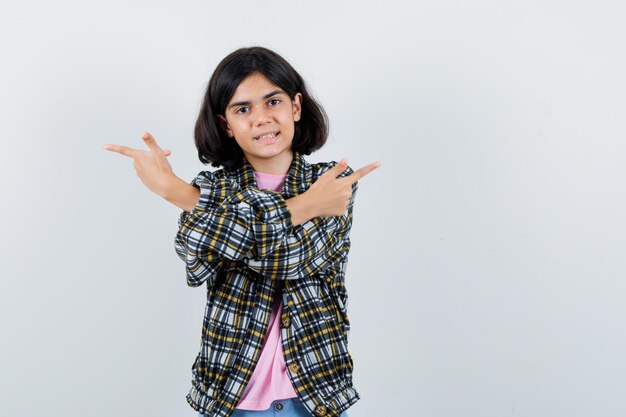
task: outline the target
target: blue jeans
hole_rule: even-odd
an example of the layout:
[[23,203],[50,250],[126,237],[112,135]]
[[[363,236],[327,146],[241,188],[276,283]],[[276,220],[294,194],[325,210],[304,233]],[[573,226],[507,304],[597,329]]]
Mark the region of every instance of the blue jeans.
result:
[[[300,399],[296,397],[297,398],[292,398],[273,401],[269,409],[265,410],[244,410],[236,409],[232,415],[232,417],[311,417],[311,413],[305,408]],[[348,417],[347,411],[343,411],[339,417]],[[200,413],[198,417],[207,417]]]

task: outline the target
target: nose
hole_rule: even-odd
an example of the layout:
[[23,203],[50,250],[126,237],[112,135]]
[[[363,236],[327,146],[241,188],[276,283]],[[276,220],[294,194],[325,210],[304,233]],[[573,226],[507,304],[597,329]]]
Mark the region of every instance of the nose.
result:
[[259,126],[265,124],[267,124],[270,120],[269,110],[263,106],[258,106],[255,113],[255,125]]

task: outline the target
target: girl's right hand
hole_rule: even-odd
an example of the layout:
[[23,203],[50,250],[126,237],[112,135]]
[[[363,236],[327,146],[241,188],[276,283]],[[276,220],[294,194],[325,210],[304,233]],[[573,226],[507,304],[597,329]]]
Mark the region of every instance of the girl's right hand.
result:
[[374,162],[365,166],[345,177],[337,178],[348,167],[348,163],[344,158],[341,161],[320,176],[303,195],[307,197],[307,200],[313,211],[313,217],[341,216],[346,212],[348,204],[352,194],[352,185],[366,175],[380,166],[380,162]]
[[172,153],[169,150],[160,148],[150,133],[146,132],[141,136],[150,149],[150,152],[145,151],[124,146],[108,144],[103,146],[106,149],[130,157],[134,159],[134,166],[138,175],[141,180],[149,189],[183,210],[190,212],[194,209],[199,200],[200,193],[199,189],[179,178],[174,174],[171,166],[166,158]]
[[150,190],[163,197],[166,198],[170,191],[173,181],[177,179],[166,157],[170,155],[171,151],[161,149],[157,144],[152,135],[147,132],[143,132],[142,137],[150,149],[150,151],[141,150],[119,145],[107,144],[103,146],[106,149],[134,159],[134,165],[137,174],[141,180]]

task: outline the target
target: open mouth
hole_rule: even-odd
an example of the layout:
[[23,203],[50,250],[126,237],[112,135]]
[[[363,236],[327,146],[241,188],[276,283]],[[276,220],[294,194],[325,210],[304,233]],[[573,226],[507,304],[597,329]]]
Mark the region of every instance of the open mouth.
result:
[[281,132],[272,132],[270,133],[265,134],[252,138],[256,141],[263,142],[261,143],[271,142],[275,140]]

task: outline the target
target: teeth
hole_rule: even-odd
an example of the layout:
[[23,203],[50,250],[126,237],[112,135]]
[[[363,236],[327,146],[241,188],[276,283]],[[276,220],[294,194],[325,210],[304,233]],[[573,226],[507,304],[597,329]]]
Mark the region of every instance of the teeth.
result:
[[271,133],[269,134],[257,137],[256,139],[259,140],[261,140],[273,138],[275,137],[275,134],[273,133]]

